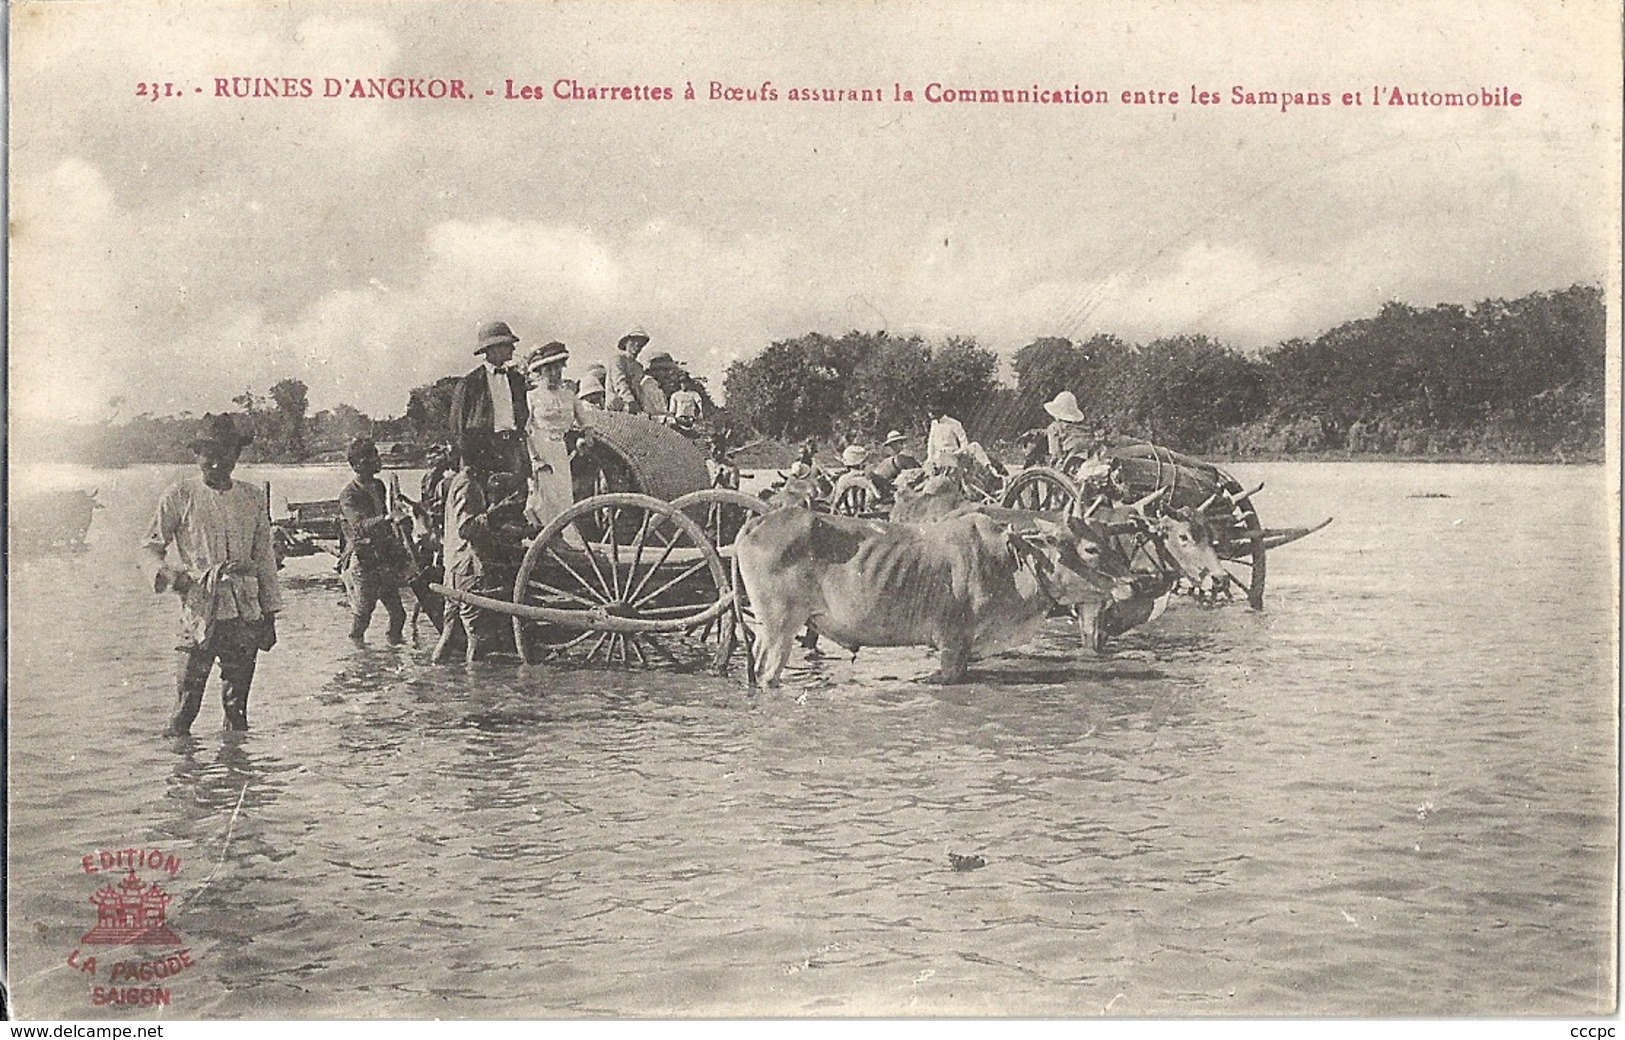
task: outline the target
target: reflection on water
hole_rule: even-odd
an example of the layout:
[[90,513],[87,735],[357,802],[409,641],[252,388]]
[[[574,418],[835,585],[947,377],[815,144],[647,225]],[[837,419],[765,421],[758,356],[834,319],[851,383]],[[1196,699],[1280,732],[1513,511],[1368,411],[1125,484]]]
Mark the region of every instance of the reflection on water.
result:
[[[170,918],[198,965],[173,981],[169,1017],[1013,1014],[1025,1016],[1594,1013],[1609,1006],[1616,807],[1607,518],[1600,470],[1529,467],[1238,466],[1249,486],[1266,477],[1269,522],[1338,521],[1271,558],[1267,610],[1180,605],[1095,657],[1060,623],[1019,651],[976,664],[965,686],[938,686],[933,652],[911,648],[793,659],[783,690],[755,692],[708,675],[426,664],[427,646],[352,648],[330,559],[290,561],[279,648],[261,658],[247,735],[218,732],[218,687],[212,682],[192,739],[159,738],[173,694],[173,604],[142,589],[132,551],[169,469],[90,474],[103,502],[84,554],[17,558],[11,570],[11,975],[19,1009],[36,1017],[109,1015],[65,959],[94,919],[81,857],[97,848],[160,848],[183,857]],[[280,497],[330,497],[346,475],[321,469],[268,472]]]

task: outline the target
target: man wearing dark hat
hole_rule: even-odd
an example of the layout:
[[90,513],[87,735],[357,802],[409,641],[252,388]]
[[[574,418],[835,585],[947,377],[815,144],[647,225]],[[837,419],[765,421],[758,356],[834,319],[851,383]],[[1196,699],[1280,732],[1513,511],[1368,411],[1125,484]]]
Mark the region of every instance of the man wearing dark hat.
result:
[[528,476],[529,461],[522,434],[528,420],[527,385],[523,375],[508,368],[518,340],[506,323],[494,320],[479,329],[475,354],[484,354],[485,362],[463,377],[455,390],[450,412],[450,435],[460,453],[466,453],[472,446],[478,454],[490,454],[505,471]]
[[177,706],[167,731],[168,735],[186,735],[200,710],[208,675],[218,659],[226,725],[233,730],[247,730],[247,704],[259,650],[270,650],[276,643],[275,618],[281,603],[265,488],[231,479],[242,449],[253,437],[240,431],[228,414],[207,414],[190,445],[201,473],[180,480],[163,492],[143,548],[154,592],[174,591],[181,599],[182,630],[178,664]]
[[646,372],[637,357],[649,341],[650,337],[642,328],[636,328],[620,339],[607,371],[607,387],[605,405],[608,410],[636,413],[644,411],[641,388]]
[[404,642],[405,609],[398,589],[409,580],[410,559],[397,525],[408,518],[389,514],[386,486],[376,477],[383,466],[376,445],[371,437],[357,436],[348,445],[347,458],[356,476],[340,492],[341,542],[340,566],[351,609],[350,640],[362,643],[376,605],[382,601],[389,616],[387,642],[397,645]]

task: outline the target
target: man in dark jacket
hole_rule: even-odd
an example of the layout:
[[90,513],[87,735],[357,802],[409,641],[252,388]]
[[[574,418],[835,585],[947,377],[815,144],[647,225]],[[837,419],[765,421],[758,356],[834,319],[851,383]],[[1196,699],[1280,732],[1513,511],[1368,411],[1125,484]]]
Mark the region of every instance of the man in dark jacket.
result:
[[450,436],[460,454],[466,459],[470,450],[482,457],[491,457],[508,472],[528,477],[530,466],[523,433],[528,421],[527,384],[522,374],[509,368],[518,339],[505,322],[489,322],[480,328],[475,353],[484,355],[485,362],[463,377],[455,390],[450,412]]

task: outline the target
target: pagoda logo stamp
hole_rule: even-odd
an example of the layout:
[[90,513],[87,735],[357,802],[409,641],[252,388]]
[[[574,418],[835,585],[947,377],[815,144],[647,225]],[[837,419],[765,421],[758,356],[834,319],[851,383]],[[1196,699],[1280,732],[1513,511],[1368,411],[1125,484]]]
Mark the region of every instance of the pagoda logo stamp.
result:
[[174,897],[159,880],[145,881],[138,870],[177,876],[181,865],[180,857],[153,850],[126,849],[113,851],[105,850],[83,857],[80,865],[87,875],[124,875],[117,881],[109,880],[87,898],[97,908],[95,925],[79,939],[81,946],[68,955],[67,966],[100,981],[103,966],[97,960],[117,956],[120,948],[138,955],[112,962],[106,985],[92,984],[89,1001],[96,1006],[167,1006],[172,1002],[168,981],[196,965],[190,952],[168,922],[168,912]]
[[84,944],[180,946],[182,941],[168,926],[166,916],[167,908],[173,897],[162,889],[158,881],[146,885],[132,868],[123,880],[116,885],[109,883],[90,897],[98,907],[97,924],[79,940]]

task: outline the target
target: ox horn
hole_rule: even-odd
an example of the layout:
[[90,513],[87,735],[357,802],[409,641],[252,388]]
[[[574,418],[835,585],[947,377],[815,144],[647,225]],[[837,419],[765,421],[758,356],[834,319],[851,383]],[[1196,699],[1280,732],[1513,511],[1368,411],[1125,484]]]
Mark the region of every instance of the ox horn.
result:
[[1167,487],[1159,487],[1158,489],[1145,497],[1132,503],[1131,508],[1136,511],[1143,513],[1145,509],[1166,493]]
[[1196,508],[1199,514],[1206,513],[1218,498],[1221,492],[1216,490]]

